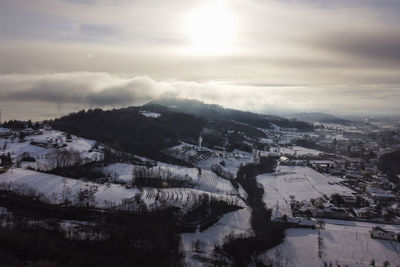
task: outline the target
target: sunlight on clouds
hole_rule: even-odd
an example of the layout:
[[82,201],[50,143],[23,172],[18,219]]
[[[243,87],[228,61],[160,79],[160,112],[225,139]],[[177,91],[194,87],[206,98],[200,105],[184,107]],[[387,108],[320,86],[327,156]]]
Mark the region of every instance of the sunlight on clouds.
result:
[[221,1],[196,8],[187,14],[184,19],[185,31],[191,41],[190,47],[188,49],[188,53],[199,54],[228,54],[234,51],[234,41],[236,33],[236,18]]

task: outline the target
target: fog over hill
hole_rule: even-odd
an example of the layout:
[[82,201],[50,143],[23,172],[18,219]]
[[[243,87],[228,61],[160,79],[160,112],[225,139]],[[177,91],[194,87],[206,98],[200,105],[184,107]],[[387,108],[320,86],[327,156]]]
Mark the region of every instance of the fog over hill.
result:
[[312,112],[308,113],[304,112],[305,113],[297,113],[291,116],[294,118],[304,121],[311,122],[330,123],[343,124],[347,124],[351,122],[350,120],[345,119],[338,117],[337,116],[325,113]]

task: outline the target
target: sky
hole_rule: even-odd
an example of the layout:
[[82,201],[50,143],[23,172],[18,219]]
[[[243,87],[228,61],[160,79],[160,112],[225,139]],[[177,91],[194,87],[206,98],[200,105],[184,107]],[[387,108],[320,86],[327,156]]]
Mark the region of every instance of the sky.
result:
[[234,0],[230,1],[164,0],[0,0],[0,105],[3,119],[49,119],[84,108],[114,108],[143,104],[156,98],[167,96],[192,98],[233,108],[265,113],[325,112],[341,115],[394,115],[400,113],[400,0]]

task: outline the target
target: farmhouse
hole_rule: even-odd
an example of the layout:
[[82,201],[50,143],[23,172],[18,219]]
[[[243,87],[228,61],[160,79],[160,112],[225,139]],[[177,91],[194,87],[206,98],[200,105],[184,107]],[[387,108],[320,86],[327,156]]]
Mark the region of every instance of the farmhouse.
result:
[[396,233],[392,231],[388,231],[378,226],[374,226],[370,232],[371,237],[374,238],[389,240],[397,240]]
[[315,169],[323,171],[327,171],[331,169],[333,166],[334,164],[335,163],[329,160],[313,160],[311,161],[310,162],[311,166]]
[[375,192],[377,193],[371,193],[371,197],[373,198],[375,202],[382,204],[386,204],[391,203],[395,201],[396,201],[397,197],[392,193],[386,193],[388,192],[381,193]]

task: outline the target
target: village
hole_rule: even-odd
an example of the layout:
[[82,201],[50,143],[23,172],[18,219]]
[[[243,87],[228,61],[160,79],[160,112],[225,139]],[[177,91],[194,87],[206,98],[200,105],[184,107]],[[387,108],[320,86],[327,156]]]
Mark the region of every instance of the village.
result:
[[[185,162],[192,164],[195,168],[180,167],[155,161],[137,156],[138,161],[143,160],[143,164],[114,163],[104,166],[95,164],[95,171],[106,177],[96,181],[96,189],[87,205],[103,208],[116,208],[135,211],[142,210],[145,205],[147,211],[156,211],[166,207],[179,207],[185,212],[189,212],[201,204],[205,191],[211,198],[220,199],[237,206],[245,207],[246,192],[241,187],[235,188],[236,174],[241,167],[250,163],[258,164],[263,157],[274,157],[278,164],[275,172],[258,175],[257,180],[264,190],[263,200],[267,208],[271,209],[273,221],[284,224],[293,231],[327,231],[335,225],[350,222],[364,223],[369,230],[363,233],[373,240],[400,241],[400,225],[399,178],[381,171],[381,156],[396,150],[397,146],[389,145],[393,138],[398,141],[398,136],[388,136],[387,131],[396,130],[397,124],[379,125],[367,123],[359,123],[351,126],[339,125],[317,125],[315,132],[300,132],[294,129],[281,128],[276,126],[271,129],[262,129],[269,137],[256,140],[249,138],[245,139],[252,147],[252,152],[236,149],[229,151],[223,147],[203,147],[201,135],[197,144],[184,143],[166,149],[165,153]],[[47,124],[15,130],[0,127],[0,171],[6,179],[2,183],[8,182],[15,184],[21,181],[50,196],[51,192],[42,190],[42,184],[27,182],[28,175],[35,175],[36,171],[47,172],[57,168],[97,162],[101,163],[104,159],[104,146],[96,142],[51,129]],[[229,220],[227,216],[219,217],[225,226],[218,238],[209,239],[210,233],[222,227],[217,224],[203,232],[182,234],[184,246],[190,256],[212,254],[212,248],[218,244],[223,236],[232,232],[239,234],[247,233],[252,230],[248,222],[250,214],[246,209],[231,212],[235,218],[241,213],[242,219]],[[57,187],[68,184],[73,188],[80,186],[68,178],[51,177],[41,173],[42,183],[50,179],[59,181]],[[199,252],[192,251],[191,245],[197,242],[208,245]],[[144,172],[152,182],[139,179]],[[286,242],[298,242],[298,238],[291,241],[290,229]],[[393,255],[398,255],[397,246],[389,258],[393,262]],[[158,188],[159,180],[162,186],[174,186],[178,188]],[[89,189],[92,182],[82,182]],[[150,112],[143,112],[143,116],[149,116]],[[151,117],[155,119],[159,118],[151,112]],[[312,232],[313,237],[318,232]]]

